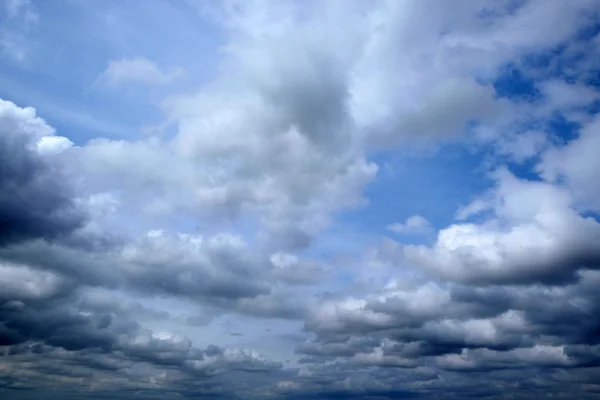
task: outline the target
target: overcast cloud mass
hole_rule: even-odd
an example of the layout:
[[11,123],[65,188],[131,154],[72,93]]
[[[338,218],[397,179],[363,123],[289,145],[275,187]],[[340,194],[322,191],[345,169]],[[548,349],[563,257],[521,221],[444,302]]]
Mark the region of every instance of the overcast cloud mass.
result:
[[600,0],[308,0],[105,0],[0,0],[0,399],[228,399],[600,399]]

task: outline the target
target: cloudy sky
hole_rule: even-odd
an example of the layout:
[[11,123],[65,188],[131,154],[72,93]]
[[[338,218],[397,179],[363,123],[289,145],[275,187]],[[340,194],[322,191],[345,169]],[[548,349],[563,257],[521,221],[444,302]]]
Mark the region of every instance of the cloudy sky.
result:
[[600,0],[222,0],[0,0],[0,398],[5,399],[387,399],[600,399],[600,6]]

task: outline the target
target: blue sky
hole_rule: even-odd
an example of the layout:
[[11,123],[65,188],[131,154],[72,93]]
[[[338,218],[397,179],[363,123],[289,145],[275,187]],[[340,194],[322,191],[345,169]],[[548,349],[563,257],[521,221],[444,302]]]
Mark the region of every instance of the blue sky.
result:
[[[110,1],[92,5],[81,1],[66,1],[54,4],[42,2],[35,4],[36,13],[43,16],[34,27],[18,29],[32,52],[24,60],[16,60],[8,54],[2,58],[2,94],[25,106],[33,104],[42,112],[47,111],[44,117],[55,126],[69,132],[69,136],[79,144],[99,135],[116,138],[137,137],[141,125],[150,125],[161,122],[155,107],[171,90],[183,90],[191,85],[198,86],[207,80],[215,71],[215,59],[201,56],[208,53],[215,54],[220,43],[219,34],[215,26],[197,17],[197,12],[183,2],[154,2],[148,7],[132,1],[124,7],[122,2]],[[191,72],[183,82],[166,92],[162,89],[152,90],[141,89],[115,93],[95,83],[110,60],[139,56],[139,53],[150,59],[167,61],[174,65],[185,65]],[[187,27],[173,30],[174,26]]]
[[[0,396],[18,399],[22,387],[34,399],[52,387],[61,399],[89,393],[129,398],[132,390],[151,399],[176,395],[233,398],[489,398],[594,398],[600,349],[592,316],[600,310],[600,300],[593,290],[600,281],[600,187],[596,181],[600,143],[600,4],[597,0],[499,1],[324,1],[80,0],[1,0],[0,7],[0,167],[0,206],[0,321],[0,345],[12,358],[0,362]],[[485,393],[476,388],[480,381],[489,383]],[[51,371],[64,371],[57,381]]]

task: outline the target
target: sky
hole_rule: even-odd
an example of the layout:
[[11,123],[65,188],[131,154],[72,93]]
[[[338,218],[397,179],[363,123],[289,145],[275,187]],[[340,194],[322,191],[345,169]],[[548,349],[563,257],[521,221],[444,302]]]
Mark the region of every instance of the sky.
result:
[[296,399],[600,399],[600,143],[600,0],[306,0],[0,0],[0,399],[62,399]]

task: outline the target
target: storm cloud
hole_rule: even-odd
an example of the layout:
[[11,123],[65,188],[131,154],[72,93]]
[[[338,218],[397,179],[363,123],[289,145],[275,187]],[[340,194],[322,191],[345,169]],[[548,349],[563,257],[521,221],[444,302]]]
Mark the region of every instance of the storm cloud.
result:
[[62,177],[60,167],[53,163],[50,156],[45,154],[45,148],[51,152],[60,150],[61,144],[69,140],[54,135],[54,130],[35,114],[35,110],[30,108],[23,109],[8,101],[1,100],[0,105],[0,186],[2,190],[0,197],[0,246],[25,240],[40,238],[52,240],[68,235],[83,224],[85,216],[74,204],[71,189]]

